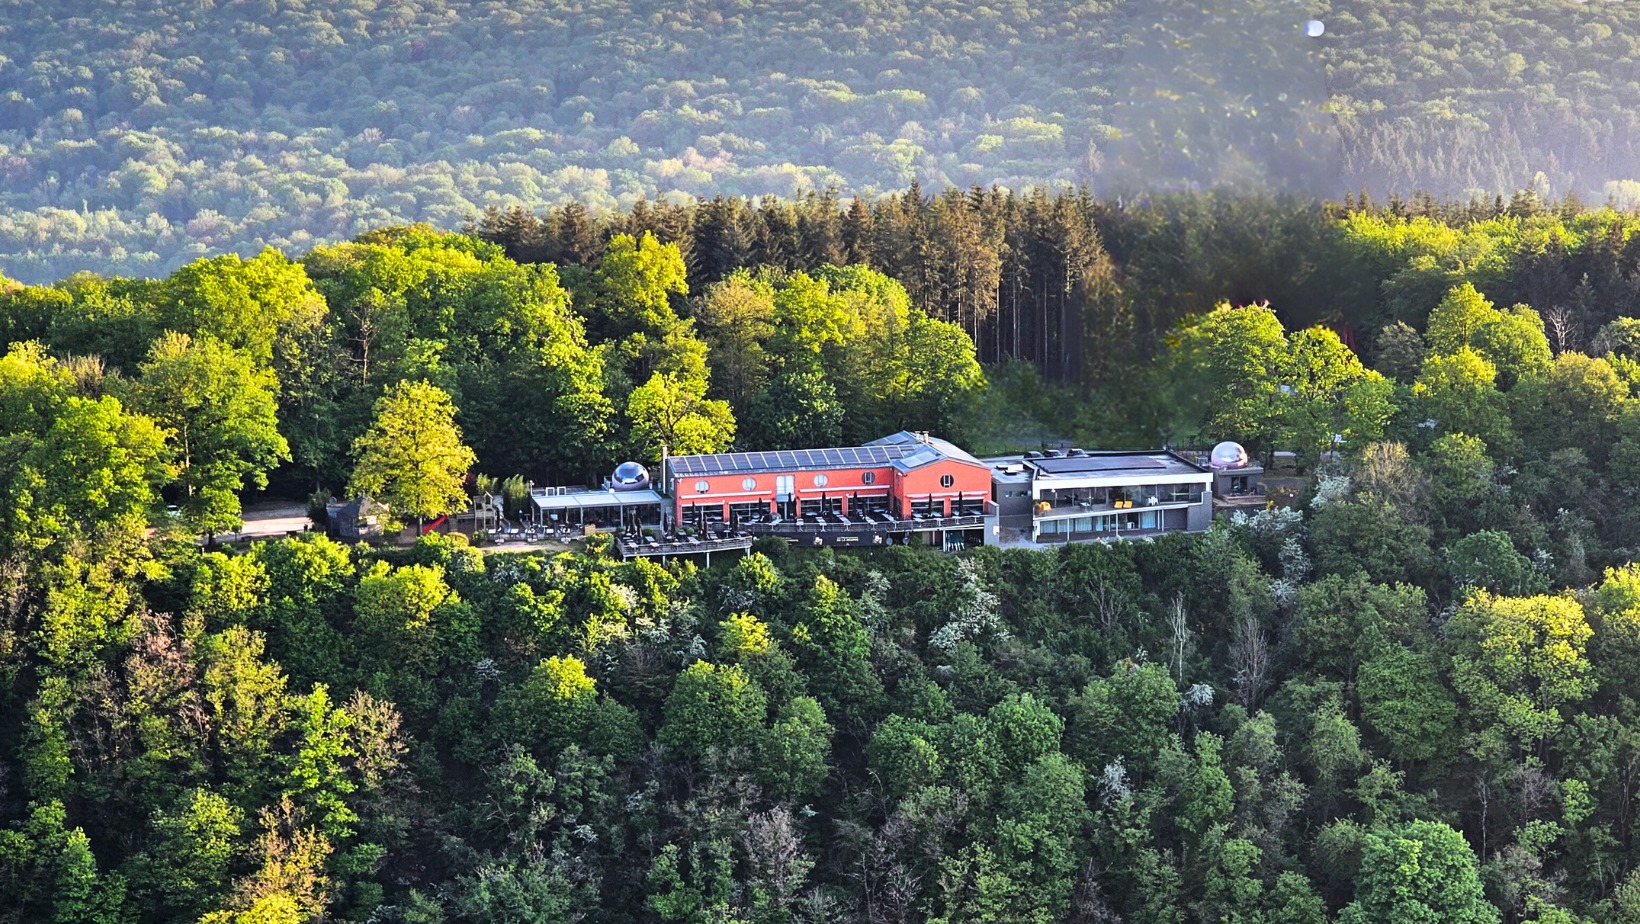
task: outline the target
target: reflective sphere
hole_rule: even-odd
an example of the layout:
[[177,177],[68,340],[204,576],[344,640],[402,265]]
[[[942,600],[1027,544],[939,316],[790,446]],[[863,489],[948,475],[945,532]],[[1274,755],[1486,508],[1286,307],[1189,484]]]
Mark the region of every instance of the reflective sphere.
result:
[[644,466],[636,462],[629,461],[620,464],[615,470],[611,481],[613,490],[641,490],[650,486],[650,475]]
[[1305,31],[1307,36],[1314,38],[1323,35],[1325,31],[1325,23],[1319,20],[1308,20],[1305,25]]
[[1214,468],[1236,468],[1245,467],[1249,461],[1249,457],[1245,449],[1239,443],[1228,441],[1217,444],[1212,450],[1210,456],[1210,466]]

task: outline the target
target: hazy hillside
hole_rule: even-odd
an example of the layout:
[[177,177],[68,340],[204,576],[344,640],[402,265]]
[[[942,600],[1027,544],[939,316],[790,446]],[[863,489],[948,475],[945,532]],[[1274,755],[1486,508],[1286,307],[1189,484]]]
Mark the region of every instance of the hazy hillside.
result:
[[[780,3],[628,0],[464,2],[460,0],[202,1],[10,0],[0,24],[0,271],[33,282],[81,269],[157,275],[200,253],[278,246],[299,249],[405,219],[453,226],[487,205],[539,206],[574,199],[609,208],[643,196],[784,195],[829,187],[869,194],[907,185],[1090,183],[1099,194],[1159,186],[1267,186],[1335,196],[1365,186],[1452,195],[1506,193],[1542,175],[1548,192],[1627,196],[1638,167],[1635,5],[1564,0],[1306,3],[1230,0],[1197,6],[1116,0],[968,3],[955,0]],[[1327,24],[1319,39],[1304,35],[1310,17]]]

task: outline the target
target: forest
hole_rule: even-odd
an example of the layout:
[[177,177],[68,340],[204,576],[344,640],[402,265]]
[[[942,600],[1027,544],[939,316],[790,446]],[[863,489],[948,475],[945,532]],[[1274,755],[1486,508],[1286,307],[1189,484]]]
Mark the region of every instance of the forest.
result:
[[81,272],[162,276],[203,255],[310,250],[392,224],[424,222],[449,229],[492,206],[533,210],[576,202],[608,217],[644,199],[683,205],[702,198],[825,195],[867,199],[908,187],[1090,188],[1101,198],[1222,188],[1331,197],[1361,191],[1486,199],[1530,186],[1540,195],[1632,206],[1640,199],[1640,11],[1619,0],[1209,0],[1187,4],[1145,0],[736,4],[642,0],[328,0],[10,0],[0,30],[0,272],[36,285]]
[[[879,202],[717,200],[595,217],[582,208],[485,213],[464,233],[397,225],[308,251],[201,258],[157,279],[75,274],[48,285],[0,285],[0,922],[300,924],[307,922],[1082,922],[1086,923],[1640,922],[1634,803],[1640,783],[1640,690],[1628,659],[1640,652],[1640,316],[1640,241],[1633,216],[1520,194],[1487,202],[1356,198],[1324,209],[1280,199],[1183,194],[1120,207],[1088,195],[910,191]],[[1091,447],[1243,441],[1260,458],[1293,451],[1306,485],[1291,501],[1224,520],[1208,533],[1040,550],[798,550],[774,540],[712,567],[615,558],[599,538],[555,554],[515,554],[437,534],[407,546],[344,545],[317,532],[224,547],[249,498],[371,491],[415,518],[459,507],[475,483],[570,482],[673,451],[845,444],[914,425],[983,450],[1063,438]]]

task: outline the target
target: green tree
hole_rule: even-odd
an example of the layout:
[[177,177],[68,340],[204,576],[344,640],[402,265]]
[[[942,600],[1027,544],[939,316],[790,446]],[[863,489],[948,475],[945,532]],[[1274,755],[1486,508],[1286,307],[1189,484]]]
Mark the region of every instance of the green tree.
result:
[[1008,877],[1020,886],[1001,919],[1044,923],[1065,920],[1078,860],[1078,842],[1089,820],[1082,769],[1055,749],[1021,768],[1021,775],[1003,790],[996,828],[995,855]]
[[1193,319],[1177,331],[1169,343],[1166,366],[1174,387],[1172,405],[1182,414],[1176,425],[1176,437],[1206,441],[1233,439],[1250,444],[1256,451],[1273,448],[1282,416],[1282,386],[1289,378],[1290,351],[1284,329],[1269,305],[1252,305],[1236,309],[1223,302],[1211,311]]
[[1444,434],[1461,432],[1480,438],[1489,446],[1496,448],[1512,446],[1513,433],[1505,406],[1505,398],[1496,385],[1498,372],[1494,365],[1478,353],[1466,346],[1450,354],[1431,355],[1426,361],[1413,386],[1414,414],[1419,421],[1432,419],[1435,431]]
[[1318,673],[1330,674],[1346,681],[1353,680],[1360,665],[1385,648],[1396,644],[1413,644],[1427,635],[1428,604],[1422,589],[1406,584],[1375,584],[1359,571],[1349,575],[1330,574],[1299,588],[1297,618],[1291,635],[1301,662]]
[[618,234],[610,239],[595,276],[597,299],[595,322],[604,338],[614,340],[636,332],[661,332],[676,322],[670,298],[687,294],[686,267],[677,244],[663,244],[647,231],[636,238],[628,234]]
[[1423,579],[1431,565],[1430,530],[1405,509],[1372,494],[1341,500],[1332,500],[1312,511],[1308,531],[1317,570],[1322,573],[1345,574],[1364,572],[1372,581],[1383,583],[1418,581]]
[[1388,379],[1405,384],[1410,384],[1425,360],[1426,346],[1423,339],[1414,328],[1402,321],[1398,321],[1381,329],[1376,342],[1378,352],[1376,364],[1377,369]]
[[761,776],[774,792],[787,799],[798,800],[819,794],[829,771],[827,760],[833,730],[818,702],[809,697],[800,696],[794,698],[782,708],[772,727],[765,733],[759,746],[758,763]]
[[768,377],[769,362],[765,345],[774,331],[774,288],[767,282],[740,271],[708,288],[695,307],[695,314],[710,348],[712,366],[723,395],[735,409],[744,410],[753,396],[759,393]]
[[99,872],[89,839],[81,827],[69,827],[67,814],[61,802],[51,801],[31,806],[27,817],[19,826],[0,831],[0,893],[8,902],[8,911],[21,921],[49,921],[55,924],[124,924],[125,881],[119,874]]
[[433,709],[438,697],[432,686],[442,671],[470,664],[479,657],[479,621],[477,612],[449,586],[444,566],[412,564],[390,569],[385,562],[378,562],[361,578],[355,590],[355,622],[366,669],[373,671],[400,705],[420,711]]
[[1223,767],[1223,742],[1218,736],[1208,733],[1197,735],[1188,750],[1176,735],[1162,751],[1157,763],[1156,782],[1167,795],[1173,810],[1173,822],[1184,836],[1186,846],[1192,850],[1198,848],[1215,828],[1228,820],[1234,808],[1234,789]]
[[801,619],[791,632],[793,649],[810,680],[812,689],[830,717],[847,729],[863,726],[879,706],[883,695],[882,683],[872,669],[870,638],[858,615],[854,601],[828,577],[818,576],[806,601]]
[[1458,832],[1439,822],[1417,821],[1403,827],[1366,835],[1354,900],[1340,912],[1339,924],[1374,924],[1391,921],[1413,924],[1496,924],[1500,913],[1484,898],[1473,851]]
[[291,725],[298,742],[287,762],[288,772],[285,794],[297,805],[306,808],[314,819],[318,831],[334,844],[353,836],[359,817],[348,799],[357,790],[357,783],[347,771],[356,755],[349,733],[355,717],[344,709],[333,706],[326,688],[320,683],[309,694],[292,698],[293,716]]
[[1507,311],[1498,310],[1468,282],[1452,289],[1430,315],[1426,335],[1432,354],[1452,355],[1466,348],[1474,349],[1498,370],[1500,387],[1507,391],[1514,383],[1548,368],[1552,357],[1540,315],[1525,306],[1518,305]]
[[75,394],[66,368],[46,356],[37,344],[17,344],[0,359],[0,497],[5,506],[0,511],[0,548],[26,552],[31,557],[73,536],[96,547],[125,547],[139,539],[159,487],[173,475],[165,461],[165,433],[148,417],[131,412],[115,397],[91,398]]
[[674,455],[722,452],[734,442],[735,420],[726,402],[706,398],[707,381],[657,372],[643,385],[633,390],[626,410],[633,424],[632,437],[635,449],[646,458],[659,459],[663,450]]
[[1039,759],[1058,752],[1064,723],[1048,706],[1029,693],[1009,695],[990,709],[986,716],[986,729],[1009,775],[1020,772]]
[[842,438],[842,426],[846,413],[834,388],[814,361],[797,358],[785,362],[769,384],[751,402],[743,420],[742,443],[749,448],[776,449],[814,448],[838,445]]
[[1489,456],[1487,444],[1480,439],[1463,433],[1449,433],[1436,439],[1419,463],[1429,480],[1429,507],[1431,524],[1436,527],[1438,538],[1446,539],[1503,524],[1512,513],[1507,487],[1502,484],[1497,465]]
[[737,666],[722,667],[698,660],[680,673],[664,707],[665,721],[656,737],[661,743],[682,754],[700,758],[714,750],[725,752],[735,749],[755,747],[763,727],[767,703],[763,691]]
[[263,659],[265,641],[261,634],[240,626],[234,626],[204,637],[199,644],[202,694],[216,749],[233,786],[229,794],[258,793],[265,777],[265,769],[278,735],[286,726],[286,677],[279,665]]
[[1252,842],[1241,838],[1229,838],[1221,845],[1218,858],[1207,871],[1203,881],[1203,896],[1200,908],[1205,919],[1231,924],[1264,924],[1269,919],[1264,915],[1265,887],[1258,875],[1258,867],[1262,859],[1262,850]]
[[301,266],[270,247],[247,261],[234,253],[193,262],[172,273],[156,295],[158,318],[165,328],[198,337],[209,337],[249,356],[258,366],[286,370],[305,360],[298,353],[303,333],[319,327],[326,313],[325,303]]
[[1513,542],[1507,533],[1493,530],[1471,534],[1457,541],[1446,550],[1447,566],[1454,582],[1460,588],[1482,588],[1499,594],[1524,595],[1547,590],[1543,577],[1526,557],[1515,550]]
[[1467,718],[1484,737],[1496,729],[1532,749],[1557,731],[1566,719],[1561,708],[1580,702],[1594,692],[1584,648],[1593,632],[1578,601],[1566,596],[1499,597],[1480,590],[1468,598],[1448,623],[1447,633],[1452,645],[1452,684],[1468,706]]
[[288,444],[278,431],[276,384],[272,372],[255,367],[250,358],[209,337],[194,339],[185,334],[171,333],[158,338],[140,369],[133,397],[138,406],[169,432],[169,441],[177,466],[184,522],[207,537],[241,526],[239,492],[248,486],[266,487],[267,473],[276,463],[290,459]]
[[942,758],[936,742],[938,736],[935,729],[926,723],[898,714],[889,716],[880,723],[873,734],[868,747],[869,765],[891,795],[902,799],[918,788],[935,783],[943,773]]
[[900,387],[890,392],[894,400],[886,430],[898,430],[916,427],[942,433],[952,439],[961,439],[966,430],[976,400],[986,385],[984,374],[976,358],[973,342],[960,326],[917,312],[910,315],[904,343],[904,375],[887,378]]
[[399,383],[376,402],[372,426],[354,442],[355,468],[347,489],[352,496],[369,496],[388,505],[394,517],[413,516],[419,522],[460,510],[466,504],[465,476],[477,461],[473,451],[462,443],[462,435],[454,420],[455,410],[448,393],[424,381]]
[[1619,419],[1629,399],[1629,389],[1606,360],[1565,352],[1542,371],[1522,379],[1510,394],[1513,416],[1527,459],[1546,459],[1557,450],[1581,449],[1598,467],[1604,467]]
[[1600,328],[1593,340],[1592,352],[1597,356],[1640,358],[1640,318],[1626,317],[1619,317]]
[[1382,651],[1361,666],[1357,687],[1363,719],[1368,727],[1388,740],[1391,755],[1398,760],[1430,760],[1450,747],[1458,714],[1457,707],[1452,695],[1442,682],[1434,659],[1425,653],[1398,645]]
[[205,788],[186,791],[173,808],[155,811],[149,826],[154,835],[152,846],[133,862],[132,890],[142,902],[182,919],[193,920],[220,904],[226,895],[233,863],[242,850],[239,840],[244,824],[243,813],[224,797]]
[[326,869],[334,848],[325,837],[308,824],[302,811],[287,797],[261,811],[260,822],[263,830],[252,853],[256,871],[238,881],[225,909],[211,912],[200,918],[200,924],[296,924],[323,917],[333,897],[333,882]]
[[1432,353],[1450,355],[1465,347],[1473,347],[1477,336],[1486,325],[1495,321],[1500,312],[1472,284],[1467,282],[1452,289],[1430,313],[1424,336]]
[[686,924],[736,924],[740,919],[731,908],[734,889],[734,859],[732,846],[726,838],[713,838],[696,842],[687,853],[676,844],[665,845],[650,867],[646,879],[648,907],[664,921]]
[[1327,917],[1325,903],[1302,873],[1286,871],[1279,874],[1267,900],[1269,924],[1325,924]]
[[1302,457],[1313,464],[1328,449],[1359,448],[1382,437],[1385,425],[1395,409],[1390,399],[1394,388],[1382,375],[1365,367],[1331,330],[1314,326],[1291,335],[1286,366],[1291,379],[1290,391],[1283,396],[1281,412],[1285,439],[1302,453]]
[[597,755],[627,753],[637,745],[639,737],[635,716],[618,702],[598,696],[596,681],[587,674],[585,663],[575,656],[553,656],[538,662],[517,690],[503,693],[496,707],[497,723],[504,732],[541,755],[557,754],[572,746]]
[[1115,665],[1109,677],[1094,678],[1069,704],[1069,750],[1090,768],[1101,768],[1119,759],[1131,771],[1147,773],[1153,765],[1179,715],[1180,699],[1175,683],[1167,668],[1160,664],[1123,661]]

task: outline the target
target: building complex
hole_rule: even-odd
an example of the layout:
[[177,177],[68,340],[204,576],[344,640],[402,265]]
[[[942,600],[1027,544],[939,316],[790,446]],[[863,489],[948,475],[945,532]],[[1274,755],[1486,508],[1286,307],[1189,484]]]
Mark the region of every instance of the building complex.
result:
[[[1173,531],[1197,532],[1209,528],[1216,507],[1263,501],[1256,468],[1236,444],[1222,444],[1205,460],[1166,450],[1135,452],[1064,450],[979,459],[954,444],[924,432],[902,431],[856,447],[673,456],[664,460],[657,485],[641,467],[627,462],[601,490],[544,488],[531,491],[538,523],[574,521],[575,528],[619,528],[623,556],[685,554],[696,548],[744,547],[754,536],[775,535],[797,544],[820,546],[883,545],[910,541],[912,536],[946,549],[981,544],[1031,546],[1150,537]],[[637,525],[655,526],[647,536]]]

